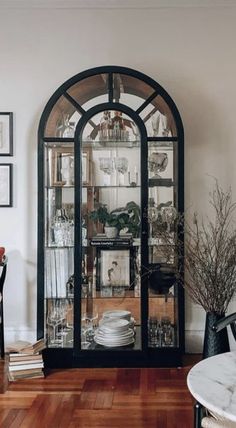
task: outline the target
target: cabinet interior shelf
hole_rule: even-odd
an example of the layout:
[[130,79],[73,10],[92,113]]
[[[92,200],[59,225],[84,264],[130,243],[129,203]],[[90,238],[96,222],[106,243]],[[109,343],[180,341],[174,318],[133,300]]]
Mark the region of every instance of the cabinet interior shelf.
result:
[[[115,296],[109,297],[100,296],[100,291],[96,291],[96,297],[93,298],[93,302],[98,301],[98,302],[104,300],[105,302],[108,298],[110,304],[114,303],[112,301],[116,302],[118,299],[123,301],[124,297],[125,297],[125,301],[126,303],[127,299],[136,299],[137,302],[138,298],[140,301],[140,296],[135,296],[133,290],[131,290],[125,292],[125,296],[117,296],[116,298]],[[170,293],[168,294],[154,294],[150,289],[149,292],[149,299],[156,299],[164,301],[171,299],[173,299],[172,300],[176,298],[176,296]],[[62,297],[45,297],[45,300],[58,300],[69,299],[73,301],[75,297],[69,297],[66,296]],[[80,299],[84,302],[88,301],[86,297]]]

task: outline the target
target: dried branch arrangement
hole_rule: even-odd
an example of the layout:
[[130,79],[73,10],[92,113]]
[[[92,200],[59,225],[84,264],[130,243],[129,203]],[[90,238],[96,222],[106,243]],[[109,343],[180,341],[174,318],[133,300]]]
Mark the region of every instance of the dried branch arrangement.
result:
[[[194,302],[202,306],[208,312],[213,312],[219,314],[224,314],[236,290],[236,227],[234,219],[236,208],[236,202],[232,202],[232,194],[231,189],[224,192],[220,187],[217,180],[215,180],[215,186],[213,191],[210,195],[210,204],[215,212],[212,220],[208,218],[199,220],[195,212],[191,224],[185,222],[183,228],[185,239],[185,250],[183,260],[185,272],[185,279],[182,281],[185,288]],[[181,255],[183,245],[180,241],[176,244]]]

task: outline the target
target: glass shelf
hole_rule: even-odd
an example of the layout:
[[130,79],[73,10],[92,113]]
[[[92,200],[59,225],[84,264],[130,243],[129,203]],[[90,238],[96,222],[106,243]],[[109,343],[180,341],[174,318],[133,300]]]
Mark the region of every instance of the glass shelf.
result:
[[60,184],[56,184],[58,185],[51,185],[49,186],[45,185],[45,188],[48,189],[74,189],[74,185],[69,185],[71,186]]
[[121,188],[126,189],[133,189],[138,188],[139,190],[141,186],[139,185],[132,185],[134,186],[128,185],[97,185],[86,185],[88,186],[83,186],[83,188],[87,188],[108,189],[117,189]]
[[83,146],[84,148],[88,148],[90,147],[94,150],[114,149],[119,148],[127,148],[125,149],[139,148],[140,146],[140,140],[126,140],[128,141],[122,140],[111,140],[101,141],[87,140],[83,140]]

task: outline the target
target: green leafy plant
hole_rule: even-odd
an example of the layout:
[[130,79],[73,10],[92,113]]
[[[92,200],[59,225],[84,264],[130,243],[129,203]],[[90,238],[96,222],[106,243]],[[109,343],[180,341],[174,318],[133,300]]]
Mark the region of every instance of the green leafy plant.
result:
[[95,222],[99,222],[105,226],[117,227],[119,233],[122,229],[126,229],[127,232],[132,233],[133,237],[137,237],[139,235],[140,223],[140,207],[133,201],[129,201],[125,207],[118,208],[110,212],[108,210],[106,205],[100,204],[97,209],[93,211],[89,214],[89,218]]

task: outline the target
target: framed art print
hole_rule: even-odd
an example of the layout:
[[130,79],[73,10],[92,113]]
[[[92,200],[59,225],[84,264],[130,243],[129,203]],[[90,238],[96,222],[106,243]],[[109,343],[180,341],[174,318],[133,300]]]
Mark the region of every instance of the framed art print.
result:
[[0,112],[0,156],[13,156],[13,113],[9,112]]
[[100,285],[105,286],[103,285],[120,286],[129,288],[130,284],[130,250],[128,249],[117,250],[111,249],[101,249],[100,254],[100,281],[101,281]]
[[0,164],[0,208],[3,207],[12,207],[12,164]]

